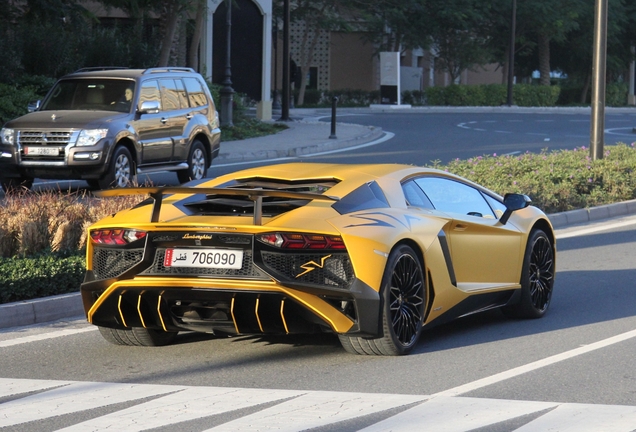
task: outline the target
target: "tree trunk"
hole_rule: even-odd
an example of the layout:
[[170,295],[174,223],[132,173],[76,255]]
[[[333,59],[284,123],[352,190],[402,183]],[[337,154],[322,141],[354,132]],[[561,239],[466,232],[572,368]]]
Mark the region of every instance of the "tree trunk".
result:
[[195,23],[194,32],[191,41],[190,48],[188,54],[187,65],[197,70],[199,69],[199,55],[198,57],[200,41],[203,31],[204,18],[206,14],[206,0],[198,0]]
[[510,56],[510,49],[508,46],[505,50],[505,62],[503,63],[502,72],[502,84],[506,85],[508,82],[508,71],[510,60],[509,62]]
[[164,18],[166,23],[164,36],[162,40],[161,49],[158,65],[160,67],[168,66],[171,51],[175,33],[176,33],[177,25],[180,15],[178,12],[178,6],[174,2],[170,1],[164,10],[165,16]]
[[[303,36],[303,42],[301,45],[301,56],[300,60],[301,64],[301,77],[297,106],[302,106],[304,103],[304,99],[307,83],[307,76],[310,70],[316,46],[318,42],[318,38],[320,34],[320,27],[315,25],[311,29],[308,24],[307,22]],[[309,33],[313,30],[313,37],[311,41],[309,41]],[[305,50],[308,45],[308,51]]]
[[539,84],[549,86],[550,84],[550,38],[543,32],[538,33],[538,45],[539,67],[540,77]]

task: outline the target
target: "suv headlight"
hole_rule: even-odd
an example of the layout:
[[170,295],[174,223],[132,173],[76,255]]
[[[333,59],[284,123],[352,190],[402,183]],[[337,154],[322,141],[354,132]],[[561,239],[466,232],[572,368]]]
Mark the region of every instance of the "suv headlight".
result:
[[15,130],[10,128],[2,128],[0,132],[0,137],[3,144],[14,145],[15,143]]
[[100,140],[106,137],[108,129],[94,129],[90,130],[82,130],[79,135],[76,144],[78,146],[93,146],[97,144]]

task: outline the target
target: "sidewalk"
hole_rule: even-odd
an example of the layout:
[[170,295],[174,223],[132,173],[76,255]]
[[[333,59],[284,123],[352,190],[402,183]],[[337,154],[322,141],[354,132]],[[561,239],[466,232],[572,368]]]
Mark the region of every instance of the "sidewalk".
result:
[[221,164],[247,161],[268,160],[279,158],[300,156],[341,149],[369,143],[382,137],[385,133],[378,127],[344,123],[336,123],[335,137],[331,139],[331,123],[314,120],[308,120],[300,119],[283,123],[290,128],[273,135],[236,141],[222,142],[219,156],[214,160],[214,164]]
[[[318,120],[330,117],[331,109],[296,109],[289,112],[293,120],[285,123],[290,127],[274,135],[221,143],[220,154],[213,164],[226,164],[300,156],[343,149],[371,143],[384,137],[386,133],[378,127],[344,123],[336,123],[336,138],[331,138],[331,122]],[[76,317],[81,318],[84,313],[79,292],[28,301],[0,305],[0,329],[30,325],[66,318]],[[555,228],[612,217],[636,213],[636,200],[588,209],[583,209],[548,215]],[[534,113],[544,113],[551,110],[540,108],[495,107],[487,111],[508,111]],[[457,108],[443,107],[414,107],[409,112],[447,112],[451,110],[457,112]],[[341,112],[372,113],[387,111],[395,112],[395,108],[379,109],[364,108],[360,109],[342,109]],[[473,112],[477,110],[483,112],[484,108],[465,107],[458,109]],[[573,108],[572,112],[589,111],[589,108]],[[280,113],[274,113],[274,119],[280,118]],[[635,112],[633,108],[624,111]]]

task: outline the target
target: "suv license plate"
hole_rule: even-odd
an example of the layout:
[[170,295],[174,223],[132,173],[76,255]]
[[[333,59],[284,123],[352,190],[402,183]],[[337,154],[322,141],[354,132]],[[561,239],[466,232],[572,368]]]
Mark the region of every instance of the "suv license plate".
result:
[[59,147],[25,147],[25,155],[57,156],[59,155]]
[[166,250],[163,265],[166,267],[181,267],[204,268],[239,269],[242,267],[243,255],[243,250],[217,249],[186,249],[170,248]]

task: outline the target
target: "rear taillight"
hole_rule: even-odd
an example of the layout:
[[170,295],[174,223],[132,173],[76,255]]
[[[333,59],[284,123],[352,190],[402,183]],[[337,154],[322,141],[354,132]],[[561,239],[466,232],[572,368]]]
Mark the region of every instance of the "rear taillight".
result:
[[147,233],[143,231],[118,229],[100,229],[98,230],[92,230],[90,233],[91,238],[94,243],[110,245],[124,245],[145,238]]
[[323,235],[317,234],[283,233],[269,233],[256,236],[257,240],[268,245],[283,249],[337,249],[342,250],[346,249],[342,237],[338,236]]

